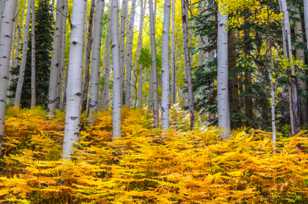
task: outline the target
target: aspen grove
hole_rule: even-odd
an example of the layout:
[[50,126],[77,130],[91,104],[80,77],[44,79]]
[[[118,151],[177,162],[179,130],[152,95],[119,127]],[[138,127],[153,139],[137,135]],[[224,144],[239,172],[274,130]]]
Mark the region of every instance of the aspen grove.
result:
[[308,0],[0,0],[0,203],[49,203],[53,204],[118,203],[308,203]]

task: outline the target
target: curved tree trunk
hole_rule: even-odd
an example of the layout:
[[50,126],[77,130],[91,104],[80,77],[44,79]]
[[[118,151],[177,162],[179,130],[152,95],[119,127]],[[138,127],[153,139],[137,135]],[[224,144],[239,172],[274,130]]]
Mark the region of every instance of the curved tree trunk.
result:
[[15,18],[17,2],[16,0],[10,0],[6,1],[4,5],[5,5],[4,12],[1,17],[0,32],[0,140],[1,140],[4,134],[4,126],[5,112],[6,104],[5,104],[8,86],[9,73],[9,69],[11,49],[12,42],[13,28],[15,20]]
[[89,122],[92,123],[94,122],[94,115],[97,110],[98,106],[99,81],[99,73],[101,48],[102,24],[102,19],[104,8],[104,4],[105,4],[104,0],[98,0],[95,11],[95,14],[93,26],[93,33],[92,54],[91,75],[90,81],[89,106]]
[[64,137],[63,150],[63,159],[70,159],[73,151],[73,145],[77,140],[79,135],[80,121],[80,117],[82,96],[81,92],[82,68],[82,62],[83,40],[84,24],[85,16],[84,14],[86,6],[86,1],[82,0],[74,0],[73,4],[72,19],[72,26],[70,44],[70,54],[68,72],[67,92],[66,103],[65,131]]
[[28,46],[29,36],[29,28],[31,17],[31,13],[32,1],[34,0],[28,0],[27,12],[25,29],[24,33],[25,33],[24,37],[22,62],[19,71],[18,80],[15,95],[15,100],[14,104],[16,107],[20,107],[22,92],[22,91],[24,80],[25,71],[27,59]]
[[217,49],[217,71],[218,77],[217,75],[218,84],[217,91],[218,91],[217,95],[218,105],[218,120],[219,126],[223,131],[221,137],[225,138],[229,136],[231,131],[230,124],[230,114],[229,99],[228,76],[228,42],[227,21],[228,17],[223,15],[218,11],[218,26]]
[[113,77],[113,114],[112,112],[113,118],[113,138],[116,138],[121,136],[121,104],[122,106],[121,99],[121,68],[119,62],[121,61],[119,60],[120,54],[119,48],[118,29],[118,1],[112,1],[112,11],[111,22],[112,48],[112,52],[113,72],[114,76]]
[[169,77],[169,38],[170,18],[170,0],[165,0],[164,5],[164,18],[163,29],[162,50],[162,102],[161,106],[162,114],[162,128],[165,130],[169,128]]

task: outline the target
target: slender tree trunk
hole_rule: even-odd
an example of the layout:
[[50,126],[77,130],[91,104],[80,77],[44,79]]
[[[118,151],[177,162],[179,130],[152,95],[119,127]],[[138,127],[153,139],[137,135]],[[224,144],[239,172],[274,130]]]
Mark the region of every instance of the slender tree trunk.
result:
[[153,113],[154,123],[154,127],[158,127],[159,125],[159,119],[158,90],[157,70],[156,57],[156,38],[155,34],[156,30],[155,25],[156,23],[155,18],[156,18],[153,5],[153,0],[149,0],[150,23],[151,52],[151,76],[150,95],[150,105],[152,109]]
[[24,38],[23,51],[22,62],[20,67],[17,85],[15,96],[15,101],[14,103],[16,107],[20,107],[22,92],[23,85],[24,81],[24,77],[27,59],[28,44],[29,36],[29,28],[31,17],[31,13],[32,1],[34,0],[28,0],[27,13],[25,29],[24,34],[25,32]]
[[81,104],[82,98],[81,88],[82,72],[82,59],[83,41],[83,37],[85,16],[84,14],[86,6],[86,1],[82,0],[74,0],[73,4],[72,19],[71,21],[72,25],[70,44],[70,56],[69,60],[67,90],[66,106],[65,129],[63,148],[63,158],[70,159],[73,152],[73,145],[77,140],[79,135],[80,121]]
[[303,0],[304,2],[304,18],[305,26],[306,42],[306,46],[308,50],[308,0]]
[[111,20],[111,18],[109,18],[109,27],[106,39],[105,47],[104,60],[104,83],[102,97],[102,107],[104,110],[108,109],[109,104],[110,100],[109,88],[110,70],[110,66],[111,48],[111,26],[112,26],[110,22]]
[[97,0],[92,0],[91,3],[91,9],[89,18],[88,29],[87,43],[85,44],[86,48],[85,53],[84,70],[84,78],[82,87],[83,101],[83,106],[87,111],[85,112],[88,112],[88,100],[90,72],[90,65],[91,61],[90,61],[92,49],[93,41],[93,28],[94,30],[93,23],[94,19],[93,18],[95,11],[96,3],[95,1]]
[[3,11],[3,13],[1,17],[0,32],[0,139],[1,141],[4,134],[4,128],[5,112],[6,104],[5,104],[8,86],[9,72],[9,68],[11,49],[12,41],[13,29],[15,18],[17,2],[16,0],[8,0],[3,4],[5,7]]
[[176,69],[175,54],[176,50],[175,43],[175,6],[176,8],[175,0],[172,0],[172,9],[171,26],[171,66],[172,70],[171,81],[171,103],[174,104],[176,103]]
[[228,40],[227,21],[228,17],[223,15],[218,11],[218,27],[217,48],[217,69],[218,77],[217,75],[218,84],[217,91],[218,91],[217,95],[218,105],[218,118],[219,126],[223,132],[221,136],[226,139],[230,134],[231,129],[230,126],[230,114],[229,99],[228,76]]
[[35,0],[32,0],[32,25],[31,30],[32,28],[31,38],[32,36],[31,45],[31,106],[32,108],[36,106],[36,53],[35,36],[35,22],[36,24],[35,15]]
[[116,138],[121,136],[121,104],[122,106],[121,99],[121,68],[119,62],[121,61],[119,60],[120,54],[119,46],[118,31],[118,2],[119,1],[116,0],[112,1],[112,12],[111,21],[112,29],[111,27],[112,41],[112,51],[113,73],[114,74],[113,81],[113,132],[113,138]]
[[64,67],[64,53],[65,49],[63,45],[64,45],[65,41],[65,36],[66,14],[66,0],[62,1],[63,0],[57,0],[56,19],[56,25],[53,43],[53,52],[51,65],[50,72],[49,91],[48,94],[48,104],[49,116],[53,116],[55,112],[55,110],[59,105],[60,101],[61,87],[61,79]]
[[137,67],[139,67],[139,77],[137,93],[137,107],[142,107],[143,92],[143,65],[139,63],[139,59],[141,54],[141,50],[143,46],[143,29],[144,23],[145,7],[147,3],[146,0],[140,0],[141,4],[140,5],[140,14],[139,29],[138,44],[136,54],[136,66],[135,70],[137,71],[138,69]]
[[[297,18],[295,24],[295,28],[294,30],[296,37],[295,39],[298,44],[303,44],[305,43],[304,38],[304,34],[302,26],[302,23],[301,12],[299,8],[296,8],[296,13],[295,17]],[[308,121],[308,112],[307,101],[305,96],[300,96],[300,105],[301,121],[303,125],[306,125]],[[305,53],[303,48],[299,47],[297,47],[296,50],[296,58],[302,60],[300,61],[305,62]],[[299,86],[302,91],[307,91],[307,84],[305,80],[300,79],[299,82]],[[305,74],[303,70],[301,74]]]
[[124,99],[125,77],[124,78],[125,72],[125,38],[127,21],[128,9],[128,0],[122,0],[121,16],[120,35],[119,50],[120,48],[120,59],[119,59],[121,71],[121,96],[120,94],[121,100],[121,104],[122,104]]
[[132,72],[133,62],[132,57],[134,34],[135,13],[136,4],[136,0],[132,0],[131,12],[130,21],[127,34],[127,42],[126,51],[127,53],[125,62],[126,66],[126,88],[125,101],[125,105],[129,107],[131,106],[131,98],[132,78]]
[[68,13],[68,4],[67,0],[63,0],[63,4],[62,11],[63,15],[62,16],[61,27],[61,31],[60,38],[61,36],[60,51],[59,49],[60,55],[60,64],[59,69],[60,69],[57,83],[59,103],[59,108],[63,110],[64,108],[65,99],[66,93],[67,75],[67,71],[65,68],[65,59],[66,39],[66,24]]
[[164,17],[163,30],[162,51],[162,102],[161,106],[162,112],[162,128],[165,130],[169,128],[169,76],[169,38],[170,18],[170,0],[165,0],[164,5]]
[[186,0],[182,0],[182,19],[183,37],[184,51],[185,71],[186,84],[188,92],[188,104],[190,115],[190,126],[192,130],[194,126],[195,115],[194,114],[194,100],[192,84],[192,79],[191,62],[189,50],[188,45],[188,7],[187,2]]
[[[298,95],[297,84],[297,80],[295,70],[293,65],[292,64],[291,69],[291,70],[289,74],[289,85],[288,89],[289,93],[289,108],[290,116],[291,130],[291,134],[293,135],[299,132],[300,128],[299,106]],[[286,0],[280,0],[280,6],[281,10],[284,15],[283,20],[283,34],[284,52],[286,57],[292,62],[293,58],[292,49],[291,32],[289,14]]]
[[93,27],[93,33],[92,54],[91,75],[90,81],[89,108],[89,120],[90,124],[94,122],[94,115],[98,108],[99,78],[100,59],[101,49],[102,23],[102,19],[104,8],[104,4],[105,4],[104,0],[98,0],[96,7],[96,8]]

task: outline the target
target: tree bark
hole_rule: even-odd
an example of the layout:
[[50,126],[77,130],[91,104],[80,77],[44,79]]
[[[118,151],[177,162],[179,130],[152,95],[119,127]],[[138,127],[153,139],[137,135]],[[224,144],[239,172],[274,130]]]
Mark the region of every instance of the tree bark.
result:
[[126,66],[126,86],[125,101],[125,105],[129,107],[131,106],[131,98],[132,78],[132,69],[133,65],[132,54],[133,45],[134,33],[135,13],[136,4],[136,0],[132,0],[131,12],[130,21],[127,34],[127,42],[126,51],[127,53],[125,62]]
[[74,0],[73,5],[72,18],[71,22],[72,26],[70,44],[70,54],[68,72],[67,92],[66,103],[65,131],[64,137],[63,150],[63,159],[70,159],[73,152],[73,145],[77,140],[79,135],[80,125],[80,118],[82,95],[81,91],[82,69],[82,62],[83,40],[84,26],[85,16],[84,14],[86,6],[86,1],[82,0]]
[[104,63],[104,74],[103,79],[104,77],[104,83],[102,97],[102,107],[104,110],[108,109],[109,104],[110,100],[109,88],[110,76],[110,62],[111,52],[110,54],[111,48],[111,26],[112,26],[110,22],[111,21],[111,17],[109,17],[109,27],[107,35],[105,44]]
[[6,104],[5,104],[8,86],[9,73],[9,69],[11,49],[12,42],[13,28],[15,20],[15,18],[17,2],[16,0],[8,0],[3,4],[5,7],[3,13],[1,17],[0,32],[0,140],[1,140],[4,134],[4,128],[5,112]]
[[124,99],[125,77],[124,78],[125,72],[125,38],[127,21],[128,9],[128,0],[122,0],[121,16],[120,33],[120,40],[119,44],[120,54],[119,63],[120,61],[121,75],[121,96],[120,94],[121,100],[121,104],[122,104]]
[[188,107],[190,114],[190,126],[192,130],[194,126],[195,115],[194,114],[194,100],[192,84],[192,78],[191,63],[191,59],[189,50],[188,45],[188,7],[187,2],[186,0],[182,0],[182,19],[183,39],[184,51],[185,71],[185,80],[188,92],[188,102],[187,100]]
[[141,4],[140,5],[140,14],[139,29],[138,44],[136,52],[136,63],[135,70],[137,71],[139,66],[139,77],[137,93],[137,107],[141,108],[143,103],[143,81],[143,65],[139,63],[139,59],[141,54],[141,50],[143,46],[143,30],[144,22],[145,8],[147,3],[146,0],[140,0]]
[[157,76],[156,51],[156,38],[155,34],[156,30],[155,26],[156,22],[155,19],[156,18],[153,5],[153,0],[149,0],[149,6],[150,20],[150,24],[151,52],[151,76],[150,95],[150,104],[153,114],[154,123],[154,127],[158,127],[159,125],[159,116],[158,97],[158,83]]
[[[292,64],[291,69],[291,70],[289,74],[289,83],[288,87],[289,97],[289,110],[290,114],[291,134],[293,135],[299,132],[300,128],[299,106],[298,94],[297,85],[297,80],[294,66]],[[291,32],[289,14],[286,0],[281,0],[279,1],[281,10],[284,15],[283,18],[283,37],[284,51],[285,57],[289,59],[291,63],[293,59],[292,49]]]
[[170,17],[170,0],[165,0],[164,3],[164,18],[163,29],[162,50],[162,102],[161,106],[162,114],[162,128],[165,130],[169,128],[169,77],[169,37]]
[[101,49],[102,23],[102,19],[104,8],[104,4],[105,4],[104,0],[98,0],[96,7],[95,15],[94,20],[93,27],[93,31],[92,56],[91,73],[90,84],[89,105],[89,120],[90,124],[94,122],[94,115],[97,110],[98,106],[99,80],[99,75],[100,59]]
[[56,19],[56,25],[53,43],[53,51],[50,72],[49,90],[48,95],[48,109],[50,117],[54,116],[55,110],[59,106],[60,100],[60,96],[62,91],[61,84],[61,79],[63,74],[64,66],[65,39],[66,14],[66,0],[62,1],[63,0],[57,0]]
[[119,45],[118,32],[118,1],[116,1],[118,0],[112,1],[112,11],[111,22],[112,28],[111,26],[112,44],[112,52],[113,72],[114,76],[113,77],[113,109],[112,113],[113,117],[113,138],[117,138],[121,136],[121,104],[122,106],[121,99],[121,74],[120,59],[119,61],[120,55]]
[[175,104],[176,102],[176,64],[175,59],[176,55],[175,54],[176,50],[175,43],[175,6],[176,8],[175,0],[172,0],[172,9],[171,26],[171,70],[172,68],[171,74],[172,72],[171,79],[171,104]]
[[230,123],[230,114],[229,99],[228,76],[228,38],[227,23],[228,17],[218,12],[218,26],[217,49],[217,71],[218,77],[217,75],[218,85],[217,89],[218,111],[218,118],[219,128],[221,128],[223,132],[221,133],[222,138],[227,138],[230,134],[231,130]]
[[23,85],[24,81],[24,77],[27,59],[28,44],[29,38],[29,28],[31,17],[31,13],[32,1],[34,0],[28,0],[27,11],[26,22],[25,29],[24,33],[25,33],[24,37],[22,62],[20,67],[18,79],[17,86],[15,94],[15,100],[14,104],[16,107],[20,107],[22,92]]
[[91,2],[91,6],[90,15],[88,21],[88,29],[87,34],[88,32],[88,36],[84,36],[87,38],[87,43],[84,45],[86,46],[85,53],[85,58],[83,68],[84,66],[84,76],[82,88],[83,100],[82,104],[82,108],[86,108],[86,112],[88,112],[89,92],[89,87],[90,69],[90,65],[91,61],[90,60],[91,56],[91,52],[93,52],[92,48],[93,42],[93,25],[94,21],[93,17],[95,12],[96,2],[96,0],[92,0]]
[[32,10],[32,18],[31,37],[31,58],[31,108],[35,107],[36,105],[36,56],[35,33],[35,22],[36,24],[35,15],[35,0],[32,0],[32,6],[31,4]]

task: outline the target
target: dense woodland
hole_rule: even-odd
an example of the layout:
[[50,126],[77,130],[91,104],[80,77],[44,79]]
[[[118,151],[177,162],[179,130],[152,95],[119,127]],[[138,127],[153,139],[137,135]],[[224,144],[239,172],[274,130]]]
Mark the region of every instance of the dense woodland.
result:
[[172,203],[308,203],[308,0],[0,0],[0,203]]

